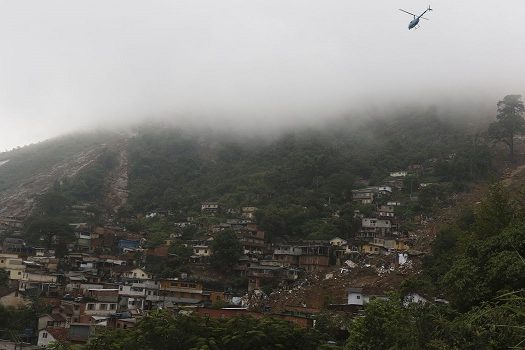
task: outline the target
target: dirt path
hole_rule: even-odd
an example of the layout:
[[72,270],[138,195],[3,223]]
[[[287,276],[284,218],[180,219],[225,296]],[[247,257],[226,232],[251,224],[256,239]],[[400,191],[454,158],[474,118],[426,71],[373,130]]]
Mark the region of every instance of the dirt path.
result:
[[108,190],[106,194],[105,202],[106,206],[111,213],[116,213],[122,206],[126,204],[128,197],[128,163],[127,142],[124,140],[113,147],[113,150],[118,153],[118,165],[109,173],[106,181]]

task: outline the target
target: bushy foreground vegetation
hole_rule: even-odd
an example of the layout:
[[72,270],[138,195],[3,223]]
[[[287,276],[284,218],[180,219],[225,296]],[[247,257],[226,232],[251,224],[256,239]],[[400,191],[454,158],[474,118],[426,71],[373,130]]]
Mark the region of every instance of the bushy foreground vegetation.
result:
[[321,342],[321,336],[316,331],[307,331],[288,322],[270,318],[256,319],[249,317],[232,318],[226,320],[212,319],[181,315],[174,317],[165,312],[157,312],[146,317],[135,327],[129,330],[121,330],[105,332],[86,346],[87,350],[114,350],[118,349],[135,350],[154,349],[193,350],[218,350],[237,349],[241,350],[266,349],[288,349],[315,350]]

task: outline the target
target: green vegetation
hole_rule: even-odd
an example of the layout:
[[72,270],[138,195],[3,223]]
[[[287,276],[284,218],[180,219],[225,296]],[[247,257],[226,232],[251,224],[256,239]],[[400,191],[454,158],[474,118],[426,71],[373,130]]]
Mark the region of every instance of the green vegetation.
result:
[[[488,146],[481,137],[469,134],[465,127],[440,119],[431,112],[380,119],[361,124],[342,121],[318,131],[306,130],[285,134],[272,141],[254,138],[249,140],[238,137],[196,134],[168,128],[143,128],[129,143],[130,178],[130,204],[136,213],[160,208],[169,209],[187,216],[195,216],[200,210],[200,204],[205,201],[218,201],[224,208],[236,208],[247,205],[258,206],[258,224],[273,238],[325,238],[336,235],[346,237],[353,224],[343,223],[332,214],[345,211],[348,219],[351,212],[348,207],[352,189],[360,186],[355,183],[360,179],[368,179],[371,184],[380,185],[390,171],[401,170],[412,164],[424,164],[433,169],[417,177],[417,181],[444,182],[436,190],[441,196],[466,189],[468,182],[488,177],[490,170],[490,154]],[[413,207],[414,213],[429,211],[439,202],[435,201],[436,194],[430,188],[423,193],[423,205]],[[415,192],[418,182],[413,182]]]
[[248,317],[231,318],[226,320],[184,316],[178,316],[174,317],[165,312],[157,312],[143,318],[137,326],[126,331],[116,330],[104,333],[93,340],[86,346],[86,350],[95,350],[122,349],[133,350],[152,349],[201,350],[210,349],[223,350],[236,349],[240,350],[247,349],[291,349],[312,350],[317,349],[320,342],[319,335],[314,331],[306,331],[286,321],[268,318],[264,318],[259,320]]
[[106,189],[105,182],[107,174],[116,166],[116,155],[112,151],[105,149],[96,159],[96,160],[78,172],[74,177],[57,180],[49,191],[37,197],[38,208],[35,217],[51,218],[75,222],[84,222],[95,223],[99,221],[99,216],[104,206],[103,200]]
[[6,270],[2,269],[0,269],[0,287],[6,287],[9,281],[9,274]]
[[364,316],[355,318],[349,329],[350,335],[345,346],[346,350],[405,349],[459,349],[463,350],[520,348],[525,338],[524,321],[525,295],[516,293],[507,295],[491,302],[487,302],[464,313],[460,313],[448,306],[430,305],[412,305],[404,307],[399,299],[393,298],[389,300],[374,300],[366,306]]
[[489,136],[497,142],[503,142],[509,149],[509,157],[512,162],[514,162],[514,137],[525,134],[525,120],[522,115],[525,111],[525,105],[521,99],[521,95],[506,95],[503,100],[498,102],[497,106],[498,108],[497,121],[492,123],[489,128]]
[[57,138],[47,141],[13,150],[9,152],[0,153],[0,161],[5,160],[10,160],[5,164],[0,167],[0,191],[4,190],[17,185],[21,180],[25,180],[34,175],[47,172],[56,164],[76,156],[84,151],[99,147],[115,135],[108,133],[87,133],[85,134],[76,134]]
[[494,184],[485,200],[478,204],[473,212],[465,211],[454,224],[443,229],[434,242],[431,255],[424,260],[423,276],[405,281],[402,287],[403,295],[408,292],[418,292],[424,295],[436,295],[441,291],[450,304],[446,305],[433,304],[404,306],[399,298],[393,297],[387,301],[377,300],[366,306],[364,317],[357,317],[350,327],[350,336],[346,345],[347,349],[492,349],[521,348],[525,342],[525,262],[525,219],[522,206],[515,202],[507,191],[499,184]]
[[67,251],[67,243],[70,243],[74,238],[73,231],[66,221],[59,218],[48,216],[43,216],[41,217],[35,217],[28,220],[26,230],[29,240],[37,244],[42,241],[45,248],[50,249],[55,249],[55,256],[59,258],[63,257]]
[[216,269],[224,271],[230,271],[238,261],[242,254],[242,248],[241,244],[233,231],[226,230],[218,233],[214,236],[214,239],[211,244],[211,247],[213,254],[210,258],[210,262]]
[[13,339],[13,335],[21,338],[22,333],[27,329],[30,329],[33,334],[27,334],[27,336],[33,336],[37,331],[37,321],[39,316],[50,311],[49,307],[41,303],[37,300],[33,300],[29,305],[18,309],[6,307],[0,305],[0,339]]

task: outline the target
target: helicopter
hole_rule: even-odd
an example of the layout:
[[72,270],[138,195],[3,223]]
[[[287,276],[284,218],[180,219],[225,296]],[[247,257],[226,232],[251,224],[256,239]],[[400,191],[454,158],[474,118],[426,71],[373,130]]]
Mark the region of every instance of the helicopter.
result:
[[432,11],[431,7],[430,6],[420,15],[419,16],[402,9],[398,9],[401,11],[413,16],[413,20],[409,23],[408,29],[410,30],[414,28],[419,28],[418,24],[419,24],[420,19],[423,19],[428,20],[428,19],[423,17],[423,15],[427,12]]

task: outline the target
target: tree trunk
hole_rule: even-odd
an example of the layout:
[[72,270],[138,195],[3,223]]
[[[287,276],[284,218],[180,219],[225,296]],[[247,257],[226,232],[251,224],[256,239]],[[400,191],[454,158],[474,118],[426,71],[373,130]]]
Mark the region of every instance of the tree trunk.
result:
[[515,163],[514,152],[514,133],[511,133],[510,141],[509,145],[510,159],[511,163]]

